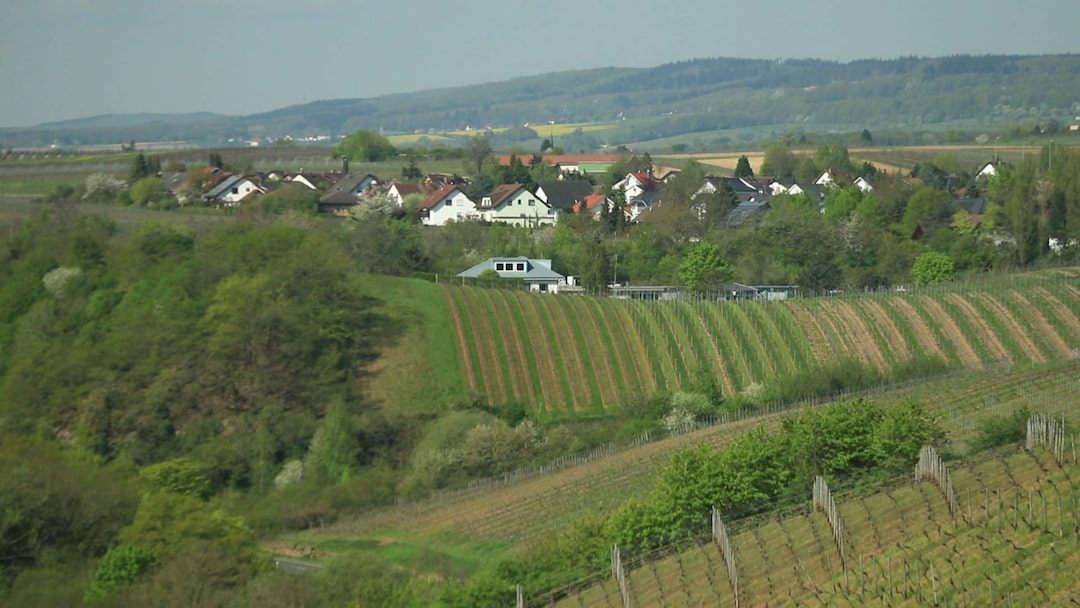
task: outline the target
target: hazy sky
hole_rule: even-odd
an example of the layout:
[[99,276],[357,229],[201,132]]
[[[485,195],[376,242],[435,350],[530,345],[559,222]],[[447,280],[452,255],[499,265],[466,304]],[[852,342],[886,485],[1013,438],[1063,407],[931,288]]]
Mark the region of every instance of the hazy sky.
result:
[[612,66],[644,67],[693,58],[713,57],[858,59],[993,53],[1026,54],[1080,52],[1080,0],[905,0],[879,5],[872,0],[679,0],[671,2],[632,0],[288,0],[6,0],[0,16],[0,126],[23,126],[102,114],[207,111],[225,114],[249,114],[322,99],[357,98],[490,81],[581,68]]

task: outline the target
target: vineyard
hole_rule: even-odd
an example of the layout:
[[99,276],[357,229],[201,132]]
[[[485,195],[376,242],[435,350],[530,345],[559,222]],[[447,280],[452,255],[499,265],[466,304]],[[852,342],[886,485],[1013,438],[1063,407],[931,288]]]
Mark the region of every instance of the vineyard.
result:
[[991,365],[1036,363],[1074,359],[1080,344],[1080,287],[1070,273],[1041,273],[967,285],[906,292],[768,302],[635,302],[602,297],[542,296],[525,292],[442,285],[442,295],[454,320],[458,355],[466,389],[492,403],[517,402],[551,415],[611,413],[630,396],[685,389],[702,372],[713,378],[726,396],[787,377],[846,362],[856,362],[888,377],[891,371],[917,361],[935,360],[950,368],[984,368]]
[[[1080,555],[1080,490],[1076,458],[1070,450],[1061,464],[1048,451],[1000,454],[951,468],[956,500],[955,512],[934,483],[907,478],[878,493],[835,495],[839,517],[844,526],[843,554],[836,545],[826,514],[810,509],[809,489],[805,508],[727,524],[727,530],[738,571],[738,605],[721,550],[709,538],[667,550],[656,556],[622,560],[631,606],[744,605],[1064,605],[1080,591],[1075,574]],[[556,606],[623,606],[621,591],[609,572],[603,581],[558,599]]]
[[[721,447],[754,427],[777,428],[784,412],[767,413],[620,450],[610,449],[590,459],[571,461],[565,466],[536,471],[507,480],[498,479],[489,484],[435,495],[427,499],[374,511],[362,517],[290,536],[292,543],[319,548],[329,547],[342,538],[379,545],[391,538],[396,546],[454,545],[445,538],[448,533],[475,540],[502,543],[512,550],[521,550],[589,513],[609,511],[631,498],[644,497],[661,468],[675,451],[700,443]],[[921,402],[937,414],[956,447],[962,450],[978,419],[987,415],[1009,415],[1023,406],[1039,412],[1059,413],[1063,407],[1080,408],[1075,396],[1080,392],[1080,369],[1075,361],[1009,368],[1000,367],[869,394],[869,398],[887,408],[911,398]]]

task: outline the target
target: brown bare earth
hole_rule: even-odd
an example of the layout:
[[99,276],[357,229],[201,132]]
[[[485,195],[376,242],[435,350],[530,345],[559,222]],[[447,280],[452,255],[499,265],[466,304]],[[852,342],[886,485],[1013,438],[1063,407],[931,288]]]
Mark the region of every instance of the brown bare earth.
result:
[[[494,341],[494,332],[487,314],[475,314],[470,316],[470,323],[476,323],[473,327],[473,336],[478,348],[482,379],[485,387],[485,394],[498,403],[506,402],[508,393],[505,384],[505,378],[500,369],[500,357]],[[475,288],[465,288],[463,294],[469,310],[482,310]]]
[[905,317],[916,338],[923,347],[928,355],[942,359],[946,358],[942,348],[933,332],[925,323],[907,299],[902,297],[890,298],[889,303],[895,306],[896,310]]
[[838,357],[816,316],[802,306],[790,306],[788,310],[792,314],[798,325],[804,329],[808,343],[815,360],[827,364],[836,363]]
[[1039,287],[1034,290],[1037,295],[1049,304],[1054,313],[1065,325],[1070,331],[1070,337],[1074,340],[1080,340],[1080,319],[1064,303],[1048,290],[1042,287]]
[[1026,316],[1031,323],[1035,326],[1041,335],[1050,342],[1054,352],[1054,358],[1067,358],[1071,357],[1072,351],[1065,341],[1051,325],[1042,312],[1032,304],[1024,294],[1016,290],[1011,290],[1010,295],[1018,301],[1023,304],[1026,311]]
[[980,366],[982,362],[970,343],[968,342],[960,328],[939,303],[929,296],[921,296],[920,301],[933,318],[937,319],[941,324],[942,329],[950,341],[955,345],[961,361],[965,366],[972,367]]
[[476,375],[473,370],[471,357],[469,355],[469,351],[466,333],[464,329],[461,314],[454,299],[451,295],[448,287],[443,284],[442,288],[449,311],[454,324],[458,346],[458,352],[462,354],[458,358],[464,366],[464,371],[465,377],[471,391],[475,393],[477,389]]
[[[558,379],[559,376],[552,353],[554,353],[553,347],[549,340],[549,331],[540,331],[533,334],[539,337],[541,350],[537,353],[537,364],[545,369],[544,378]],[[562,403],[563,398],[561,387],[555,386],[552,382],[542,383],[543,394],[548,398],[548,404]],[[540,312],[536,304],[537,300],[532,296],[518,299],[524,313],[530,318],[539,319]]]
[[[507,355],[510,359],[511,380],[514,390],[512,398],[519,399],[526,395],[530,402],[536,402],[537,396],[534,392],[530,378],[522,333],[518,331],[502,331],[501,335],[508,339],[509,343],[504,339]],[[495,318],[501,329],[516,328],[516,323],[506,301],[507,293],[502,290],[489,290],[488,295],[495,313]]]
[[854,342],[855,350],[862,361],[879,369],[885,369],[887,365],[885,357],[872,333],[858,314],[856,308],[849,302],[837,300],[824,307],[835,319],[844,335],[849,336]]
[[945,298],[961,309],[972,326],[978,334],[980,340],[986,345],[995,361],[1012,361],[1012,357],[993,329],[988,326],[981,313],[965,298],[957,294],[949,294]]
[[[979,294],[971,296],[979,298],[1004,325],[1007,331],[1017,342],[1026,355],[1034,362],[1045,362],[1047,358],[1040,348],[1036,345],[1026,327],[1016,319],[1014,315],[994,297],[987,294]],[[1033,310],[1029,314],[1033,312],[1038,312]]]
[[719,369],[719,374],[721,381],[723,394],[731,395],[737,392],[725,361],[718,348],[714,332],[710,331],[702,315],[694,311],[695,326],[694,330],[699,332],[703,339],[708,345],[710,355],[716,363]]
[[900,353],[899,359],[906,359],[911,357],[911,350],[913,345],[908,344],[902,333],[880,302],[869,300],[860,303],[863,308],[871,317],[875,325],[888,342],[888,347],[895,352]]

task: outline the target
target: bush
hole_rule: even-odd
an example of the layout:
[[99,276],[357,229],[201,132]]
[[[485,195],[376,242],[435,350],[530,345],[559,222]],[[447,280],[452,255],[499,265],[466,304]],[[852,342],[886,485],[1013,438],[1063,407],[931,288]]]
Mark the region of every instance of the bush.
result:
[[1008,416],[995,416],[986,418],[979,423],[975,438],[969,443],[969,451],[973,453],[1005,445],[1022,442],[1026,439],[1027,421],[1031,415],[1030,410],[1025,406]]

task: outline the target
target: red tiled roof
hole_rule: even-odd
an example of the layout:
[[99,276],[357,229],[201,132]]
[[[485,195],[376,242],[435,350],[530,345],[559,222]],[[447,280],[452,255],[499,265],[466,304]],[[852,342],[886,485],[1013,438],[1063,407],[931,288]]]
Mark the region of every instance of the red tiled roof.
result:
[[419,204],[418,208],[423,209],[431,209],[442,200],[449,197],[452,192],[458,189],[458,187],[454,185],[446,185],[436,190],[423,201]]

